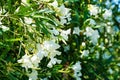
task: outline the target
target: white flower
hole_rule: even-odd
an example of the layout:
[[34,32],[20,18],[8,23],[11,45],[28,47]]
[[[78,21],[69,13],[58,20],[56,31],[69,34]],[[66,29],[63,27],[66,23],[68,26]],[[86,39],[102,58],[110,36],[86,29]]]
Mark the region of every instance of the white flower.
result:
[[0,28],[2,28],[3,32],[10,30],[8,29],[10,28],[3,25],[2,24],[1,20],[0,22]]
[[114,71],[110,68],[109,67],[108,72],[111,74],[113,74]]
[[108,0],[105,2],[105,4],[107,7],[108,9],[111,5],[111,2]]
[[88,37],[92,36],[94,32],[94,30],[90,27],[88,27],[87,26],[86,31],[84,34]]
[[42,50],[40,50],[36,55],[38,56],[39,60],[40,60],[44,59],[42,58],[48,55],[47,53],[46,55],[46,52]]
[[72,67],[73,70],[76,71],[80,71],[81,69],[81,64],[80,66],[81,62],[79,61],[75,63]]
[[118,23],[120,23],[120,15],[118,16],[115,17],[115,18]]
[[106,29],[107,33],[111,33],[111,35],[113,31],[111,27],[112,26],[106,26]]
[[100,12],[99,7],[98,7],[95,5],[90,4],[89,6],[88,4],[88,10],[90,11],[90,15],[94,15],[95,16]]
[[118,13],[120,13],[120,3],[118,6]]
[[22,5],[27,6],[29,6],[28,0],[21,0],[22,4]]
[[82,76],[82,73],[80,72],[76,72],[75,71],[74,76],[76,79],[77,80],[81,80],[80,76]]
[[65,7],[64,4],[60,6],[59,9],[59,15],[58,15],[60,18],[60,23],[63,25],[67,23],[67,19],[69,22],[71,19],[71,15],[70,11],[71,9]]
[[120,67],[120,63],[116,63],[118,64],[116,65]]
[[89,54],[89,50],[83,50],[82,53],[81,57],[87,57]]
[[52,35],[54,34],[55,35],[59,35],[59,31],[53,27],[52,30],[49,30]]
[[59,7],[58,6],[58,4],[57,0],[54,0],[54,2],[48,4],[54,7],[55,8]]
[[50,57],[55,57],[57,55],[61,55],[61,52],[57,51],[58,50],[53,50],[53,52],[52,50],[48,56],[48,57],[52,58]]
[[39,65],[40,61],[39,57],[35,54],[31,57],[31,61],[34,67],[37,68]]
[[33,20],[32,18],[24,17],[24,20],[26,24],[31,24]]
[[95,55],[97,60],[98,58],[99,60],[100,55],[101,54],[97,51]]
[[65,7],[63,3],[59,8],[60,10],[60,16],[63,17],[68,18],[66,16],[68,15],[71,9]]
[[36,70],[32,70],[32,72],[30,73],[28,73],[29,80],[37,80],[38,79],[37,75],[38,77],[38,72]]
[[82,42],[82,46],[86,46],[85,42]]
[[100,37],[98,32],[99,31],[95,30],[92,35],[91,38],[92,43],[95,44],[98,42],[98,38]]
[[19,61],[18,59],[18,63],[23,63],[21,64],[23,68],[24,67],[25,67],[27,71],[28,68],[33,68],[33,65],[30,59],[31,56],[26,54],[23,56],[22,57]]
[[71,46],[68,45],[64,46],[64,52],[68,52],[66,51],[70,50],[70,47]]
[[48,64],[47,67],[52,68],[54,64],[55,65],[56,63],[60,64],[61,62],[61,60],[59,60],[56,58],[49,58],[51,59]]
[[72,67],[72,68],[74,71],[74,76],[76,79],[77,80],[81,80],[81,78],[80,78],[82,75],[81,71],[81,67],[80,63],[82,62],[79,61],[75,63]]
[[93,44],[96,44],[99,37],[100,37],[98,31],[97,30],[93,30],[91,27],[87,27],[86,30],[86,32],[84,33],[88,38],[89,36]]
[[51,40],[49,41],[44,41],[42,47],[43,45],[42,49],[43,48],[45,55],[44,56],[49,58],[54,57],[57,55],[60,55],[62,53],[56,50],[57,49],[61,46],[60,45]]
[[112,3],[118,5],[119,4],[119,0],[112,0]]
[[74,27],[73,34],[75,34],[80,35],[80,31],[82,31],[78,28],[80,27]]
[[94,19],[90,19],[90,23],[89,21],[90,25],[96,25],[96,23]]
[[103,59],[108,59],[112,56],[107,53],[104,53],[102,56]]
[[119,30],[118,26],[113,26],[114,33],[115,31],[116,33],[120,31]]
[[39,57],[39,61],[40,60],[44,59],[42,58],[48,55],[47,53],[46,55],[46,50],[45,52],[42,46],[43,45],[38,43],[36,46],[37,46],[37,51],[39,51],[35,54]]
[[0,24],[0,28],[2,28],[2,31],[5,32],[9,30],[9,27],[7,27],[3,25]]
[[112,10],[105,9],[105,12],[103,14],[103,18],[106,19],[111,19],[112,17]]
[[67,23],[67,22],[66,18],[62,17],[60,17],[60,23],[63,25]]
[[63,3],[60,7],[58,7],[58,3],[57,0],[53,0],[55,1],[53,3],[49,3],[49,5],[53,6],[56,12],[57,12],[56,15],[59,16],[60,20],[60,23],[63,25],[68,23],[71,19],[71,15],[70,11],[71,9],[65,7]]
[[47,51],[52,51],[59,48],[60,46],[60,45],[51,40],[49,41],[44,41],[43,43],[44,49],[49,50]]
[[61,30],[61,34],[60,34],[63,38],[64,39],[67,41],[68,40],[68,36],[70,33],[71,29],[67,29],[69,30]]

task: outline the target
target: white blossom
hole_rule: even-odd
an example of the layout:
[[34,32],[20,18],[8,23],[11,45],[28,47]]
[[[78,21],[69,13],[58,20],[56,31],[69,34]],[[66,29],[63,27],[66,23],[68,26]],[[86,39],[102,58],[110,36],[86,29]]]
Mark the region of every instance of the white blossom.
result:
[[71,19],[71,15],[70,11],[71,9],[65,7],[63,3],[61,6],[58,6],[58,4],[57,0],[53,0],[55,1],[54,2],[48,4],[52,6],[53,6],[56,12],[57,12],[56,15],[59,16],[60,20],[60,23],[63,25],[68,23]]
[[63,25],[67,23],[67,19],[69,22],[71,19],[71,15],[70,11],[71,9],[65,7],[63,3],[59,8],[59,15],[58,15],[60,18],[60,23]]
[[43,45],[39,43],[37,44],[36,44],[38,52],[36,54],[39,58],[40,60],[44,59],[42,58],[45,57],[46,53],[43,49],[42,46]]
[[120,63],[116,63],[118,64],[116,65],[120,67]]
[[28,73],[29,80],[37,80],[38,78],[38,72],[36,70],[32,70],[32,72],[30,73]]
[[2,28],[3,32],[10,30],[8,29],[10,28],[3,25],[2,24],[1,20],[0,22],[0,28]]
[[120,3],[118,6],[118,13],[120,13]]
[[89,54],[89,50],[83,50],[82,52],[81,59],[83,57],[87,57]]
[[27,0],[21,0],[22,3],[27,3]]
[[58,6],[58,4],[57,0],[54,0],[54,2],[48,4],[54,7],[55,8],[59,7]]
[[2,28],[2,31],[5,32],[9,30],[9,27],[7,27],[3,25],[0,24],[0,28]]
[[106,19],[111,19],[112,17],[112,10],[105,9],[105,12],[103,14],[103,18]]
[[106,53],[105,52],[102,56],[103,59],[108,59],[112,56],[110,54]]
[[66,16],[68,15],[71,9],[65,7],[63,3],[59,8],[60,10],[60,16],[63,17],[68,18]]
[[80,71],[81,69],[81,64],[80,66],[81,62],[79,61],[75,63],[72,67],[73,70],[76,71]]
[[84,33],[88,38],[89,36],[93,44],[96,44],[98,40],[99,36],[100,38],[98,31],[97,30],[93,30],[91,27],[87,27],[86,30],[86,32]]
[[60,23],[63,25],[67,23],[67,22],[66,18],[62,17],[60,17]]
[[118,23],[120,23],[120,15],[118,16],[115,17],[115,18]]
[[111,2],[114,4],[118,5],[119,4],[119,0],[112,0]]
[[37,54],[40,58],[40,60],[44,57],[50,57],[48,58],[55,57],[56,55],[60,55],[62,53],[59,51],[55,49],[57,49],[61,46],[60,45],[56,43],[52,40],[48,41],[44,41],[43,44],[39,45],[38,43],[38,47],[39,51]]
[[80,76],[81,77],[82,76],[81,69],[82,69],[80,63],[82,62],[79,61],[75,63],[72,67],[72,68],[74,71],[74,76],[76,79],[77,80],[81,80]]
[[112,26],[106,26],[106,30],[108,34],[109,33],[112,34],[113,30],[111,27]]
[[103,51],[105,48],[104,43],[102,41],[101,43],[98,47],[102,49]]
[[64,39],[67,41],[68,40],[68,36],[70,33],[71,29],[67,29],[69,30],[63,30],[59,31],[62,33],[60,34],[63,38]]
[[106,7],[109,8],[111,6],[111,2],[108,0],[105,2]]
[[114,71],[110,68],[109,67],[108,72],[111,74],[113,74]]
[[26,71],[28,68],[33,68],[33,65],[30,59],[31,55],[24,54],[26,55],[22,56],[22,57],[19,61],[18,59],[18,63],[21,63],[22,67],[25,67]]
[[33,20],[32,18],[24,17],[24,20],[26,24],[31,24]]
[[70,47],[71,46],[68,45],[64,46],[64,52],[68,52],[66,51],[70,50]]
[[21,0],[22,4],[22,5],[27,6],[29,6],[28,0]]
[[88,10],[90,11],[90,15],[92,15],[96,16],[100,11],[99,7],[95,5],[90,4],[89,6],[88,4]]
[[49,51],[52,51],[59,48],[60,46],[60,45],[51,40],[49,41],[44,41],[43,44],[44,47],[43,48]]
[[80,35],[81,29],[80,31],[79,27],[74,27],[73,34],[75,34]]
[[34,67],[37,68],[39,65],[40,61],[39,57],[35,54],[31,57],[31,61]]
[[98,32],[99,31],[95,30],[92,35],[91,38],[92,43],[95,44],[98,42],[98,38],[100,37]]
[[52,68],[54,64],[55,65],[56,63],[60,64],[61,62],[61,60],[59,60],[56,58],[49,58],[51,59],[48,64],[47,67]]
[[90,20],[89,24],[92,25],[96,25],[96,23],[94,19],[90,19]]
[[90,27],[88,27],[87,26],[86,31],[84,34],[88,37],[92,36],[94,32],[94,30]]
[[52,35],[59,35],[59,31],[53,27],[52,30],[49,30]]
[[[57,63],[60,63],[62,61],[57,59],[58,58],[53,58],[57,55],[60,55],[62,53],[59,51],[55,49],[57,49],[61,46],[60,45],[56,43],[54,42],[56,41],[50,40],[46,40],[48,41],[44,41],[43,44],[40,45],[40,44],[37,45],[38,51],[37,56],[39,57],[34,57],[35,60],[38,60],[40,61],[43,57],[48,57],[50,60],[47,66],[48,67],[50,68]],[[37,61],[35,61],[37,62],[39,61]]]
[[36,54],[39,58],[39,60],[41,60],[46,56],[49,54],[45,54],[47,53],[43,50],[41,50]]
[[85,42],[82,42],[82,46],[86,46]]
[[98,58],[99,60],[100,55],[101,54],[97,51],[95,55],[97,60]]

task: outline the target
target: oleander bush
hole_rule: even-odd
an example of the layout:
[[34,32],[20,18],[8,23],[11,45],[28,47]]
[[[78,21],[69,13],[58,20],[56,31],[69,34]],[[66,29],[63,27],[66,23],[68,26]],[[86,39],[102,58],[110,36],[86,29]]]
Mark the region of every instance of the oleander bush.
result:
[[0,3],[0,79],[3,80],[119,80],[120,78],[120,20],[120,0],[1,0]]

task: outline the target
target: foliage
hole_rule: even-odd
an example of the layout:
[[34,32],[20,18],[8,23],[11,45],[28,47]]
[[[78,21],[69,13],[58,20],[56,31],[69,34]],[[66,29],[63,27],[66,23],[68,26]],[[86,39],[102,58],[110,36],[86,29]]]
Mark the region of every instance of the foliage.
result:
[[120,7],[119,0],[110,0],[112,1],[106,0],[1,0],[0,5],[0,79],[5,80],[95,80],[119,80],[120,78],[120,47]]

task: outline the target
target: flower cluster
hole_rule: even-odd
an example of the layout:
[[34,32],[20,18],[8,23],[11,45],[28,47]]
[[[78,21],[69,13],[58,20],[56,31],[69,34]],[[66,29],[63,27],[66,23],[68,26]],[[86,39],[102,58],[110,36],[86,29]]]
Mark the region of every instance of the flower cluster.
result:
[[[8,27],[4,25],[3,24],[1,21],[3,19],[0,19],[0,28],[1,28],[3,32],[5,32],[9,30],[9,27]],[[4,10],[0,9],[0,15],[3,13],[5,13],[5,10],[3,9]],[[6,13],[6,15],[7,15],[7,14]],[[0,31],[0,33],[1,33],[1,32]]]
[[30,67],[32,70],[33,71],[29,74],[28,72],[29,79],[31,80],[36,80],[36,78],[36,77],[35,78],[35,79],[31,79],[33,78],[29,75],[32,75],[33,76],[32,74],[34,74],[35,77],[36,75],[37,76],[38,73],[37,72],[35,69],[39,68],[40,61],[45,57],[48,57],[50,60],[47,66],[47,67],[52,68],[54,64],[55,66],[56,63],[60,64],[61,62],[62,61],[54,57],[57,55],[60,55],[62,53],[56,50],[60,47],[60,45],[51,40],[49,41],[44,41],[43,44],[37,44],[37,46],[38,52],[32,55],[26,54],[23,56],[22,57],[19,61],[18,59],[18,63],[21,63],[21,66],[25,68],[27,72]]
[[[49,8],[45,8],[43,11],[43,13],[45,9],[52,11],[53,11],[54,15],[50,15],[53,16],[55,18],[53,22],[55,24],[52,24],[46,21],[42,23],[44,24],[45,23],[45,26],[39,26],[43,29],[43,33],[41,29],[39,34],[44,33],[44,30],[48,31],[49,35],[49,38],[46,38],[46,34],[44,39],[44,36],[41,43],[32,43],[37,46],[36,52],[35,50],[33,54],[30,54],[26,53],[22,58],[18,60],[18,63],[21,63],[21,66],[25,68],[28,76],[29,78],[29,80],[36,80],[38,75],[37,69],[40,67],[39,65],[43,59],[43,58],[47,58],[48,62],[46,66],[49,68],[53,68],[54,65],[59,64],[60,64],[62,60],[57,59],[56,56],[59,56],[64,55],[58,50],[60,47],[61,44],[63,48],[65,53],[70,53],[68,52],[73,50],[71,50],[71,48],[75,48],[73,51],[77,51],[79,51],[75,53],[79,54],[79,57],[77,57],[81,60],[84,59],[90,59],[91,55],[93,54],[92,58],[99,59],[100,57],[100,55],[103,60],[107,60],[111,58],[112,56],[107,52],[105,48],[105,44],[108,43],[109,45],[107,46],[109,46],[113,45],[111,40],[108,41],[108,39],[113,38],[116,33],[115,33],[113,25],[114,25],[113,18],[113,13],[112,9],[114,9],[115,8],[111,5],[114,3],[116,5],[118,5],[119,1],[118,3],[113,1],[110,3],[109,0],[106,0],[108,1],[104,4],[107,6],[105,8],[101,7],[98,5],[88,4],[87,7],[89,12],[88,15],[89,15],[81,27],[80,26],[80,25],[69,27],[71,28],[66,28],[65,26],[70,24],[71,19],[72,21],[71,14],[72,9],[66,7],[66,5],[61,3],[61,4],[56,0],[51,1],[49,0],[44,0],[43,3],[47,5],[40,8],[43,8],[47,6]],[[81,80],[82,73],[81,70],[82,69],[80,60],[71,66],[74,71],[73,75],[76,80]],[[24,17],[24,23],[25,23],[27,27],[29,32],[35,32],[32,30],[36,30],[38,25],[35,24],[36,18],[35,20],[30,17]],[[69,37],[75,37],[75,38],[76,42],[72,43],[69,39]],[[119,16],[118,15],[115,19],[119,24],[120,20]],[[94,50],[97,48],[103,51],[103,54],[100,54],[99,51]],[[81,44],[80,49],[77,48],[75,46],[79,44]],[[109,72],[112,74],[113,72],[111,68],[109,68],[108,71]],[[22,2],[25,3],[27,5],[29,5],[27,1]],[[30,67],[32,70],[33,71],[29,72],[28,68],[29,70]],[[111,36],[107,37],[108,34],[112,34]],[[64,42],[59,45],[58,43],[62,41],[62,42]],[[52,20],[48,18],[44,18],[49,20],[52,21]],[[84,60],[82,64],[86,64],[87,62],[84,63]],[[29,27],[30,24],[33,27]],[[105,37],[105,40],[101,39]],[[82,40],[82,42],[79,42],[79,40]],[[108,4],[109,2],[109,6],[105,4]],[[90,45],[92,44],[93,46],[91,47]],[[102,35],[100,34],[104,34],[104,36]],[[81,37],[81,39],[78,38]],[[78,40],[76,40],[77,37]],[[33,16],[35,19],[34,15]],[[43,18],[45,17],[42,17],[43,20]]]
[[65,7],[65,5],[63,4],[60,6],[58,6],[58,4],[57,0],[53,0],[55,1],[53,3],[49,3],[49,5],[53,6],[56,12],[56,15],[59,16],[60,20],[60,23],[63,25],[68,23],[71,19],[71,15],[70,11],[71,9]]
[[87,26],[86,31],[84,34],[88,37],[90,37],[92,43],[95,44],[96,44],[99,37],[100,37],[98,31],[96,30],[94,30],[90,27],[88,27]]
[[7,80],[28,80],[26,79],[33,80],[75,80],[105,80],[118,80],[120,77],[120,69],[119,71],[120,63],[119,53],[120,51],[120,20],[120,0],[20,0],[1,0],[0,7],[0,49],[1,53],[0,58],[0,78],[4,78]]
[[79,61],[75,63],[72,67],[72,68],[74,71],[74,76],[76,79],[77,80],[81,80],[80,76],[81,77],[82,76],[81,69],[82,69],[80,63],[82,62]]

